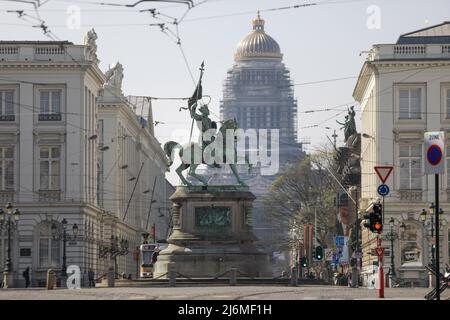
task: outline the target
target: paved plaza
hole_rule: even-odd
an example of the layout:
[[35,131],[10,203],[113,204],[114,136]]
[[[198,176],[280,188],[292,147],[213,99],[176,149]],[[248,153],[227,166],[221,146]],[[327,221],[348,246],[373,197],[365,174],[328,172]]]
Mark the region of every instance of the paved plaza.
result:
[[[301,286],[297,287],[283,286],[211,286],[147,287],[131,288],[127,287],[79,289],[63,289],[47,290],[43,288],[19,289],[0,289],[0,300],[17,299],[32,300],[424,300],[424,296],[431,290],[427,288],[385,288],[385,299],[378,299],[378,291],[373,289],[329,286],[316,286]],[[441,296],[442,300],[450,298],[450,292],[446,291]]]

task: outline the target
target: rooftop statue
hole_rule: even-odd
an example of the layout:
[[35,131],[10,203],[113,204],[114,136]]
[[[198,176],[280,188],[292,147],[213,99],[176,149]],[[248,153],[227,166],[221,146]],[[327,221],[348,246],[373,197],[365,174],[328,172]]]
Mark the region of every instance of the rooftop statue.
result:
[[[237,140],[235,137],[233,145],[226,142],[227,130],[233,130],[234,133],[239,127],[235,119],[224,120],[219,130],[216,122],[211,120],[209,116],[210,112],[207,104],[203,104],[201,100],[203,96],[201,83],[204,71],[204,63],[202,63],[200,70],[201,70],[200,79],[192,97],[188,101],[188,106],[180,108],[180,110],[188,110],[192,121],[191,132],[190,134],[192,138],[193,121],[195,121],[201,133],[198,142],[191,142],[186,145],[182,146],[177,142],[173,141],[167,142],[164,146],[165,153],[169,158],[169,167],[173,164],[175,149],[179,149],[178,154],[182,161],[181,165],[175,170],[184,185],[193,186],[181,173],[189,168],[188,174],[199,181],[205,186],[209,185],[207,179],[200,175],[196,174],[196,170],[200,164],[206,164],[210,167],[215,168],[221,168],[221,163],[229,165],[240,186],[247,186],[239,177],[236,166],[237,160]],[[234,155],[234,158],[227,162],[226,155]],[[246,162],[250,171],[252,166],[246,157]],[[215,151],[221,152],[220,156]],[[204,151],[211,151],[209,158],[209,153]],[[219,157],[222,161],[216,161]]]
[[97,55],[97,46],[96,41],[98,37],[94,29],[92,27],[92,29],[88,31],[86,35],[84,40],[84,44],[86,47],[87,58],[90,59],[94,58],[93,59],[98,62]]
[[111,87],[115,89],[116,90],[121,91],[122,85],[122,81],[124,77],[123,72],[124,70],[122,64],[121,65],[118,61],[114,67],[109,69],[105,74],[106,78],[106,82],[105,86]]
[[345,141],[347,141],[349,137],[353,136],[352,135],[357,133],[355,119],[355,115],[354,106],[353,106],[348,109],[348,114],[345,118],[345,122],[343,123],[340,122],[336,120],[337,123],[344,126],[340,129],[344,129],[344,130]]

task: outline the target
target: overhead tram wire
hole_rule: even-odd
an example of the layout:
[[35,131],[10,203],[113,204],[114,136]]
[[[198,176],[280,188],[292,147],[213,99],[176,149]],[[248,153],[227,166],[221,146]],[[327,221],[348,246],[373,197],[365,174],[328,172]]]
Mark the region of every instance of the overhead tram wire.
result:
[[[195,81],[191,71],[191,69],[187,60],[186,56],[182,47],[181,46],[181,42],[179,38],[178,28],[178,24],[176,24],[177,30],[178,43],[180,46],[180,50],[182,54],[186,65],[190,74],[191,78],[195,85]],[[43,28],[44,33],[45,35],[53,40],[55,39],[59,39],[50,31],[47,31],[45,27],[45,29]],[[406,70],[401,70],[399,71],[393,71],[396,72],[403,72]],[[284,7],[282,8],[278,8],[281,9],[285,9],[290,7]],[[221,118],[214,114],[219,120]],[[335,2],[335,3],[339,3],[343,1],[337,1],[339,2]],[[326,81],[333,81],[331,80],[323,80]],[[72,56],[72,60],[76,61],[74,60]],[[67,50],[65,50],[67,54]],[[293,6],[296,7],[298,6]],[[45,26],[40,26],[43,27]],[[424,68],[425,69],[428,67]],[[350,77],[345,77],[348,78]],[[300,85],[302,84],[297,84]]]
[[[307,3],[284,7],[280,7],[264,9],[260,9],[260,12],[270,12],[283,10],[304,8],[306,7],[326,5],[339,4],[349,3],[354,2],[369,1],[367,0],[345,0],[341,1],[327,2],[329,1]],[[229,17],[243,15],[247,15],[254,14],[254,11],[244,11],[246,12],[241,12],[230,14],[219,15],[206,17],[202,17],[189,19],[183,19],[183,22],[187,22],[204,20]],[[148,24],[107,24],[103,25],[88,25],[91,27],[114,26],[116,27],[133,26],[148,26]],[[51,27],[66,27],[66,25],[55,25]],[[88,3],[90,4],[105,5],[104,3]],[[119,6],[124,7],[124,4]],[[7,1],[5,0],[0,0],[1,1]],[[197,6],[201,4],[200,2]],[[222,0],[215,0],[220,1]],[[118,4],[111,4],[114,5]],[[192,7],[195,8],[196,6]],[[208,1],[214,1],[210,0]]]
[[[299,9],[308,7],[328,5],[339,4],[369,1],[367,0],[343,0],[339,1],[329,2],[331,1],[313,2],[305,3],[294,5],[288,6],[263,9],[258,10],[262,13],[264,12],[285,11],[283,10]],[[213,16],[208,16],[189,19],[185,19],[184,22],[189,22],[214,19],[219,18],[224,18],[245,15],[254,15],[255,11],[245,11],[228,14],[217,15]]]
[[[378,91],[375,96],[378,98],[382,95],[389,94],[391,94],[392,93],[388,90],[392,90],[392,86],[387,86],[387,87]],[[425,68],[423,68],[412,74],[408,75],[405,77],[399,80],[398,82],[402,82],[419,73],[426,69],[429,69],[429,67]],[[428,81],[434,81],[448,76],[440,76]],[[318,125],[320,125],[332,119],[333,118],[330,118],[325,121],[320,122]],[[369,97],[363,100],[367,101],[369,99],[371,98]],[[360,103],[355,102],[354,104],[356,105]],[[341,112],[342,113],[346,111]],[[335,118],[337,116],[336,114]],[[434,66],[429,66],[432,67]]]
[[[351,101],[346,103],[331,107],[315,110],[298,111],[299,113],[303,113],[326,112],[333,111],[341,107],[347,107],[351,105],[357,106],[359,103]],[[1,77],[0,75],[0,80],[11,82],[15,82],[36,85],[45,85],[48,83],[34,82],[10,78],[8,77]],[[145,97],[154,100],[188,100],[190,97],[161,97],[141,96],[137,97]],[[429,66],[431,67],[419,68],[412,68],[410,69],[391,72],[389,73],[400,72],[404,72],[412,70],[423,70],[433,68],[437,66]],[[16,105],[32,108],[34,108],[34,106],[21,103],[13,102]],[[79,115],[79,113],[69,112],[62,112],[60,113],[71,115]],[[434,81],[445,77],[447,76],[440,76],[429,81]],[[389,112],[391,111],[373,110],[368,112]],[[391,87],[388,87],[380,91],[380,93],[387,90],[391,89]],[[79,90],[79,88],[66,87],[66,88]],[[428,113],[433,114],[433,112],[429,112],[421,111],[421,113]],[[381,95],[389,94],[391,92],[387,92]],[[414,75],[414,74],[406,77],[405,79],[409,77]],[[362,101],[368,100],[370,98],[367,98]],[[439,112],[435,114],[440,114]]]

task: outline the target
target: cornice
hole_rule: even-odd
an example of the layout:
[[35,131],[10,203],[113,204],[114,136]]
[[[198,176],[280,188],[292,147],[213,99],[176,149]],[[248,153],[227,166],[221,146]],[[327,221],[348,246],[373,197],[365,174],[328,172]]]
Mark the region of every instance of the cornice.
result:
[[410,66],[419,67],[430,67],[428,66],[438,67],[442,66],[443,67],[450,66],[450,60],[444,60],[440,59],[436,60],[428,59],[421,60],[415,59],[408,60],[404,59],[398,60],[387,59],[385,60],[375,60],[370,63],[375,65],[379,68],[383,68],[390,67],[388,68],[397,67],[412,67]]
[[374,68],[371,64],[371,63],[366,61],[361,69],[360,73],[357,80],[352,96],[356,101],[361,102],[364,95],[365,90],[368,84],[371,77],[375,72]]
[[90,73],[101,85],[106,81],[106,79],[103,73],[99,68],[98,65],[91,61],[85,62],[84,61],[80,62],[62,61],[64,62],[48,61],[10,62],[0,61],[0,70],[41,70],[45,69],[50,70],[54,69],[59,70],[66,70],[75,71],[79,70]]
[[86,69],[92,65],[92,62],[73,62],[69,61],[65,62],[49,62],[51,61],[43,62],[38,61],[22,62],[8,62],[0,61],[0,68],[11,69],[20,69],[18,68],[27,69],[35,69],[50,68],[54,68],[69,69],[67,68],[77,69],[81,68]]

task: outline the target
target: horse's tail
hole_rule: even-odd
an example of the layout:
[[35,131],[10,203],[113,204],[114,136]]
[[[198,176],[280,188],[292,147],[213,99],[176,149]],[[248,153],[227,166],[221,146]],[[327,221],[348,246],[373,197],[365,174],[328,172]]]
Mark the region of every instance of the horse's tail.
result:
[[166,154],[169,158],[169,168],[173,163],[173,150],[181,146],[180,144],[174,141],[170,141],[166,143],[165,143],[163,148]]

